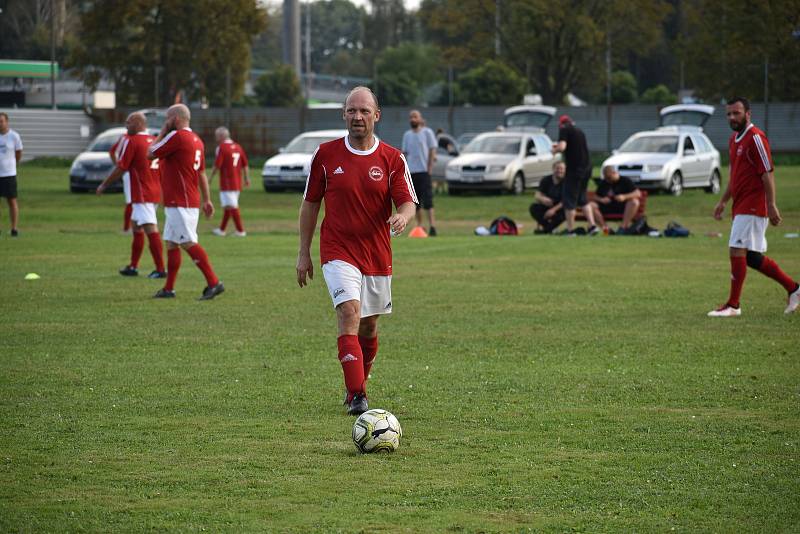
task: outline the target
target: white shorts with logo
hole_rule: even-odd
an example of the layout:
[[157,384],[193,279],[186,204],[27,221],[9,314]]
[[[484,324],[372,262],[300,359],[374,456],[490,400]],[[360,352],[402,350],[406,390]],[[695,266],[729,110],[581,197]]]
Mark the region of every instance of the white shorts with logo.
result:
[[322,265],[323,274],[335,308],[345,301],[358,300],[361,304],[360,317],[367,317],[382,314],[388,314],[392,312],[391,284],[391,275],[381,276],[363,275],[359,269],[349,263],[339,260],[334,260]]
[[198,243],[197,228],[199,217],[199,208],[167,207],[165,210],[165,224],[163,234],[163,240],[179,244],[191,242]]
[[769,222],[768,218],[750,215],[740,215],[735,216],[733,220],[729,242],[729,247],[736,248],[740,248],[762,253],[767,251],[767,247],[766,232]]
[[220,202],[223,207],[238,208],[238,203],[240,192],[238,191],[220,191]]
[[122,179],[123,183],[123,190],[126,204],[131,204],[132,202],[131,190],[130,179],[130,174],[126,171],[123,175]]
[[131,220],[140,226],[147,224],[151,224],[158,225],[156,209],[157,211],[157,203],[132,203],[132,211]]

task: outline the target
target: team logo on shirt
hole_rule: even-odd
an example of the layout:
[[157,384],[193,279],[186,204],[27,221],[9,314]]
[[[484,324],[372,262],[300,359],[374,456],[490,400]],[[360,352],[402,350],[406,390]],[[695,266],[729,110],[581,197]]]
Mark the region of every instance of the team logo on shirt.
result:
[[741,155],[743,151],[743,147],[741,146],[740,145],[737,149],[737,156],[741,156]]
[[369,176],[372,180],[377,181],[381,181],[384,176],[384,171],[380,167],[374,166],[369,169]]
[[338,166],[334,171],[333,173],[334,175],[339,174],[343,174],[344,172],[341,166]]

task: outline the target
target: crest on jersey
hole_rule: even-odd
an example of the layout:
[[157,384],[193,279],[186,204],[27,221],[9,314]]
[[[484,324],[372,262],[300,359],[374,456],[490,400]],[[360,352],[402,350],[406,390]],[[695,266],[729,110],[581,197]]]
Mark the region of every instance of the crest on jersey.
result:
[[384,176],[384,171],[380,167],[374,166],[369,169],[369,176],[372,180],[377,181],[381,181]]

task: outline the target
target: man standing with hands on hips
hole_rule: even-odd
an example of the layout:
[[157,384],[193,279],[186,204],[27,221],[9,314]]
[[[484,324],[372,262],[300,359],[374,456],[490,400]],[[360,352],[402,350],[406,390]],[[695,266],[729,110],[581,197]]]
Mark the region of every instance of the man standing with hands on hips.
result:
[[435,224],[433,201],[433,192],[431,175],[436,156],[437,140],[432,130],[425,126],[421,113],[417,110],[412,110],[409,115],[409,123],[411,128],[403,134],[401,149],[406,158],[414,188],[419,196],[420,203],[416,211],[416,220],[417,226],[422,226],[422,209],[426,211],[429,224],[429,235],[433,237],[437,235]]
[[[374,135],[374,126],[381,116],[376,96],[367,87],[356,87],[346,97],[343,116],[349,133],[343,138],[321,144],[313,156],[299,215],[300,244],[296,268],[298,285],[303,288],[314,277],[310,249],[322,201],[325,200],[325,214],[320,233],[320,252],[323,274],[336,311],[338,323],[338,358],[342,367],[347,394],[345,401],[350,415],[359,415],[367,410],[366,382],[378,349],[378,316],[392,312],[391,282],[392,256],[390,236],[402,233],[415,213],[417,199],[408,168],[400,151],[378,140]],[[392,203],[397,211],[392,214]]]
[[175,104],[167,110],[165,123],[159,135],[150,147],[148,158],[159,160],[166,220],[164,228],[164,236],[168,252],[167,277],[165,286],[155,294],[154,298],[175,298],[174,286],[181,261],[181,247],[187,252],[206,278],[207,286],[203,291],[200,300],[209,300],[222,293],[225,288],[214,272],[204,249],[198,244],[197,229],[200,207],[200,192],[203,199],[202,208],[207,218],[211,217],[215,211],[210,199],[208,182],[205,172],[204,146],[202,140],[190,129],[190,109],[183,104]]

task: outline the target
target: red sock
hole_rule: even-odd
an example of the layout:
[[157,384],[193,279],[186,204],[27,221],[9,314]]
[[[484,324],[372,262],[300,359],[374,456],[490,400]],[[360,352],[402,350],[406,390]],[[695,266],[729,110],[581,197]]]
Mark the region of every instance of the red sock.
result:
[[223,218],[221,222],[220,229],[220,230],[225,231],[227,225],[230,218],[230,208],[225,208]]
[[797,282],[790,277],[784,272],[780,268],[775,261],[764,255],[759,271],[763,274],[773,279],[783,286],[789,294],[796,290],[798,285]]
[[206,278],[207,284],[208,287],[212,287],[219,283],[219,280],[213,270],[208,257],[204,249],[198,244],[196,244],[187,250],[187,251],[190,256]]
[[131,227],[132,205],[133,204],[127,203],[124,212],[123,231],[128,231]]
[[174,290],[175,281],[181,264],[181,248],[175,248],[173,249],[168,249],[167,254],[168,259],[167,270],[167,277],[164,289],[170,291]]
[[137,268],[143,251],[144,246],[145,236],[144,232],[140,230],[133,233],[133,237],[132,241],[130,266],[133,268]]
[[147,235],[149,243],[149,247],[157,272],[164,272],[163,247],[160,234],[157,230]]
[[370,371],[378,350],[378,337],[371,338],[360,336],[358,336],[358,341],[362,351],[363,357],[364,381],[368,380]]
[[243,224],[242,221],[239,208],[231,208],[231,212],[234,220],[235,226],[238,232],[244,232]]
[[338,357],[341,364],[344,375],[345,385],[347,389],[349,398],[356,393],[365,393],[365,381],[364,370],[362,362],[363,357],[357,335],[343,335],[338,337]]
[[738,257],[730,256],[731,270],[731,286],[729,298],[726,304],[735,308],[739,308],[740,304],[740,298],[747,272],[747,264],[745,256]]

